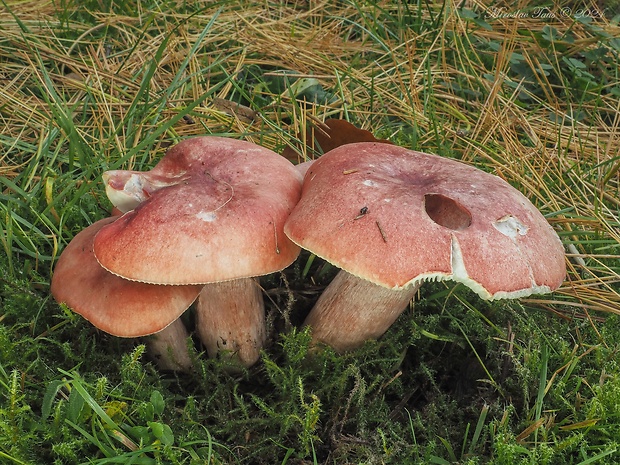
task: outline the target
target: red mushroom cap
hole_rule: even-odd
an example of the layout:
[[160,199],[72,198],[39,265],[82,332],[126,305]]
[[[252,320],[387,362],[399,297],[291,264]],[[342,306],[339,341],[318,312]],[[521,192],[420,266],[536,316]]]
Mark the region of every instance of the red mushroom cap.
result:
[[353,143],[336,148],[319,158],[306,172],[301,199],[285,224],[285,232],[294,242],[350,273],[384,287],[400,289],[423,280],[451,279],[465,284],[485,299],[522,297],[530,294],[548,292],[560,286],[565,276],[565,263],[563,247],[556,233],[543,216],[524,195],[500,178],[460,162],[391,145],[374,143]]
[[93,253],[93,239],[101,228],[114,222],[117,218],[111,217],[99,221],[86,228],[76,235],[63,251],[56,265],[51,284],[51,291],[54,298],[85,318],[98,328],[115,336],[128,337],[139,337],[159,332],[173,322],[191,305],[202,289],[202,285],[178,286],[170,286],[154,285],[125,280],[107,271],[99,265]]
[[[102,229],[95,238],[94,250],[98,261],[108,270],[128,279],[151,283],[172,284],[208,283],[262,275],[283,269],[295,260],[300,249],[283,234],[284,222],[299,198],[301,189],[301,176],[290,162],[270,150],[248,142],[218,137],[205,136],[187,139],[172,147],[155,167],[147,173],[132,172],[123,178],[132,183],[128,190],[137,193],[133,198],[145,200],[114,223]],[[107,176],[109,190],[124,190],[119,171]]]

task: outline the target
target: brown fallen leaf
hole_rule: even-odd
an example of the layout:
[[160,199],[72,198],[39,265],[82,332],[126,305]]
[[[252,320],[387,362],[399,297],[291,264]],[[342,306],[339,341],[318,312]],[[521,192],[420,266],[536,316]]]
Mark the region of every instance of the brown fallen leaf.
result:
[[[311,127],[307,133],[305,144],[310,151],[318,151],[325,153],[339,146],[351,143],[360,142],[375,142],[392,144],[390,141],[383,139],[378,139],[369,131],[359,128],[345,120],[335,119],[328,119],[323,122],[313,122]],[[292,147],[288,146],[283,151],[282,155],[294,163],[300,162],[298,154]]]

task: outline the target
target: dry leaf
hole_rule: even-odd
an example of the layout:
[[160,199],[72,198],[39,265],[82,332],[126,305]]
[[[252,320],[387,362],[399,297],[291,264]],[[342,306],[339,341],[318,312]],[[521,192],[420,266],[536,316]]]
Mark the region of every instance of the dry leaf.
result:
[[[375,142],[392,144],[389,140],[378,139],[369,131],[361,129],[346,121],[341,119],[328,119],[321,123],[316,123],[308,132],[305,143],[308,148],[312,150],[319,150],[324,153],[342,145],[358,142]],[[297,152],[291,147],[286,147],[282,155],[294,162],[298,162],[299,158]]]

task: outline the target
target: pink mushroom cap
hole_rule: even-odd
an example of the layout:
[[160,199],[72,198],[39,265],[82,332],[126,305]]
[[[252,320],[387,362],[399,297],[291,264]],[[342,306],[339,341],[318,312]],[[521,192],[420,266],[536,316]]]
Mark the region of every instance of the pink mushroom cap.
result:
[[154,168],[147,172],[113,171],[105,175],[106,189],[111,198],[122,199],[124,209],[133,208],[115,222],[103,228],[95,237],[94,250],[98,262],[110,272],[131,280],[163,284],[185,284],[208,283],[264,275],[283,269],[295,260],[300,249],[283,234],[284,222],[300,197],[301,177],[292,163],[266,148],[245,141],[209,136],[187,139],[172,147]]
[[93,239],[99,230],[109,224],[113,224],[117,217],[112,217],[97,221],[77,234],[63,251],[56,265],[51,284],[51,293],[58,302],[63,303],[89,321],[98,328],[113,335],[123,337],[139,337],[159,332],[173,322],[190,306],[200,293],[202,285],[176,286],[155,285],[126,280],[111,273],[100,266],[93,253]]
[[387,288],[401,289],[425,280],[453,280],[465,284],[485,299],[514,298],[553,291],[562,284],[566,272],[563,246],[558,236],[545,218],[523,194],[500,178],[458,161],[386,144],[361,142],[341,146],[325,154],[310,166],[304,180],[301,199],[285,224],[285,232],[295,243],[356,276]]

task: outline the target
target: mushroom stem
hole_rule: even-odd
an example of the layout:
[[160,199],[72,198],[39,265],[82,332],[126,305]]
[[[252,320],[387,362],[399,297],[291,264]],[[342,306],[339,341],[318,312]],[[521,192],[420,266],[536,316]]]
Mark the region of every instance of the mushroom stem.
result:
[[145,338],[145,342],[149,356],[153,358],[160,369],[164,370],[185,371],[190,371],[192,367],[192,362],[190,358],[187,345],[187,341],[189,334],[180,318],[174,321],[162,330]]
[[250,278],[244,278],[205,285],[199,296],[196,308],[197,316],[196,324],[199,336],[205,347],[210,357],[214,357],[224,355],[246,367],[253,365],[259,358],[261,349],[266,341],[266,325],[263,299],[261,290],[257,280]]
[[419,284],[396,290],[383,287],[357,277],[345,271],[341,270],[324,291],[307,317],[304,323],[312,328],[312,336],[315,343],[323,343],[328,345],[338,352],[342,352],[354,349],[362,345],[366,340],[375,339],[384,334],[405,309],[414,296],[420,286]]

